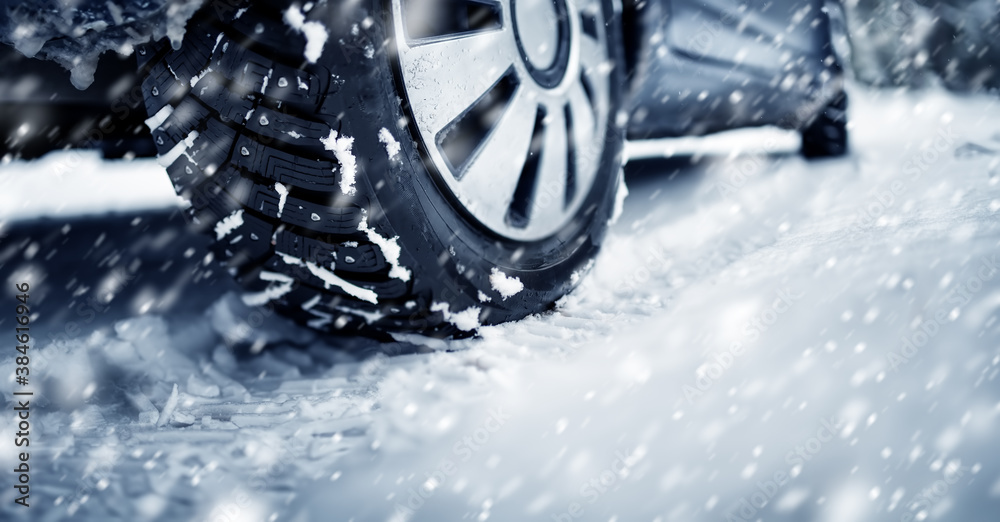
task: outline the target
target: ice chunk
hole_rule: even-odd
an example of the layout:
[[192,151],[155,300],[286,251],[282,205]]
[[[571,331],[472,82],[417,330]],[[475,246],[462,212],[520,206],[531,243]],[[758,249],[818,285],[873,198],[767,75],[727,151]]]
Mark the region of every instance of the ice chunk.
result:
[[162,427],[167,423],[174,412],[178,403],[178,387],[175,382],[173,385],[172,391],[160,413],[159,417],[155,424],[159,427]]

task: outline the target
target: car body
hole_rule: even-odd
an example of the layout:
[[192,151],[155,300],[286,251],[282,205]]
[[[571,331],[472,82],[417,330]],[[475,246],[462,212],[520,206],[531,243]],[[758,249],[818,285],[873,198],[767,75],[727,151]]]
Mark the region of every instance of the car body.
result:
[[799,130],[843,90],[843,69],[832,39],[831,21],[824,0],[657,0],[629,2],[625,17],[633,31],[626,31],[626,52],[633,56],[628,139],[642,139],[697,135],[740,127],[770,125]]
[[[830,9],[823,0],[625,0],[620,4],[628,82],[627,139],[639,140],[698,135],[748,126],[773,125],[791,129],[804,129],[843,89],[843,67],[832,40]],[[95,141],[91,132],[109,114],[141,106],[138,95],[129,95],[136,81],[134,58],[102,57],[95,83],[83,91],[73,88],[65,71],[50,62],[26,58],[8,46],[1,46],[0,59],[8,73],[0,78],[0,113],[4,114],[5,138],[0,153],[32,157],[67,146],[100,147],[110,156],[120,156],[130,151],[142,157],[155,153],[139,113],[123,120]]]

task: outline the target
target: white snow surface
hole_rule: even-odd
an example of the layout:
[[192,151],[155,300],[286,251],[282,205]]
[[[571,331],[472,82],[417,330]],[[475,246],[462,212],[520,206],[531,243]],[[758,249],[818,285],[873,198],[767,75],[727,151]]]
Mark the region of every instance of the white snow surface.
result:
[[706,155],[723,155],[766,152],[771,153],[796,153],[801,143],[801,138],[798,132],[767,126],[759,128],[749,128],[728,130],[705,136],[627,141],[625,146],[624,155],[628,159]]
[[[780,521],[993,520],[1000,503],[1000,455],[994,450],[1000,428],[1000,265],[1000,108],[994,98],[852,89],[852,155],[843,159],[808,162],[796,156],[742,156],[704,160],[677,175],[630,180],[632,194],[589,275],[553,311],[508,324],[480,328],[480,338],[425,342],[412,335],[385,345],[361,339],[323,339],[227,296],[196,321],[148,315],[122,320],[70,341],[35,341],[32,374],[48,406],[32,411],[32,509],[15,506],[11,487],[0,493],[0,517],[9,520],[321,520],[483,520],[776,520]],[[0,444],[0,466],[11,470],[17,457],[11,443]],[[240,343],[263,347],[257,355],[233,355]],[[0,440],[13,441],[14,423],[0,423]],[[13,375],[13,357],[0,358],[0,375]],[[9,412],[13,380],[0,383]]]
[[104,161],[98,152],[78,150],[52,152],[34,161],[16,160],[0,164],[0,221],[17,221],[41,217],[70,217],[95,214],[178,207],[183,201],[175,193],[169,179],[155,159],[145,159]]

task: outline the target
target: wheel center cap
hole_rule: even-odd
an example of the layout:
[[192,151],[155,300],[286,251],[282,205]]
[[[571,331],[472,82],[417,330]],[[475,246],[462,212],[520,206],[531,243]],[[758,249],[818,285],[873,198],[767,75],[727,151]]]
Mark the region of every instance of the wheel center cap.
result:
[[549,88],[558,85],[564,75],[568,64],[571,36],[571,27],[569,22],[567,6],[565,0],[511,0],[511,17],[513,24],[515,38],[524,64],[534,80],[541,86]]
[[514,21],[517,34],[528,60],[536,67],[540,69],[548,69],[555,60],[558,47],[558,23],[556,7],[556,0],[522,0],[516,2]]

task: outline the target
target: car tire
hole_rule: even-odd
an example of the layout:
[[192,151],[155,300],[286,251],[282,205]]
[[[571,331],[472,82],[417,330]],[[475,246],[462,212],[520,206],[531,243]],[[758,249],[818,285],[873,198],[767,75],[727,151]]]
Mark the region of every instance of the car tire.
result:
[[[542,52],[536,25],[518,34],[517,24],[538,24],[537,13],[514,14],[511,0],[490,4],[452,0],[363,0],[356,2],[239,2],[210,2],[190,21],[180,50],[162,41],[137,48],[148,120],[159,156],[177,191],[189,204],[186,211],[192,225],[214,237],[213,255],[244,286],[246,304],[270,306],[301,323],[326,332],[357,334],[414,333],[437,337],[468,335],[481,325],[501,323],[545,310],[572,288],[598,251],[618,198],[624,120],[618,116],[624,78],[619,15],[608,0],[552,2],[556,30],[555,51]],[[481,6],[495,6],[493,27]],[[435,7],[438,16],[406,18]]]
[[846,93],[841,92],[816,116],[810,124],[801,131],[802,139],[802,153],[804,157],[814,159],[840,157],[846,154],[848,150],[847,108],[848,102]]

